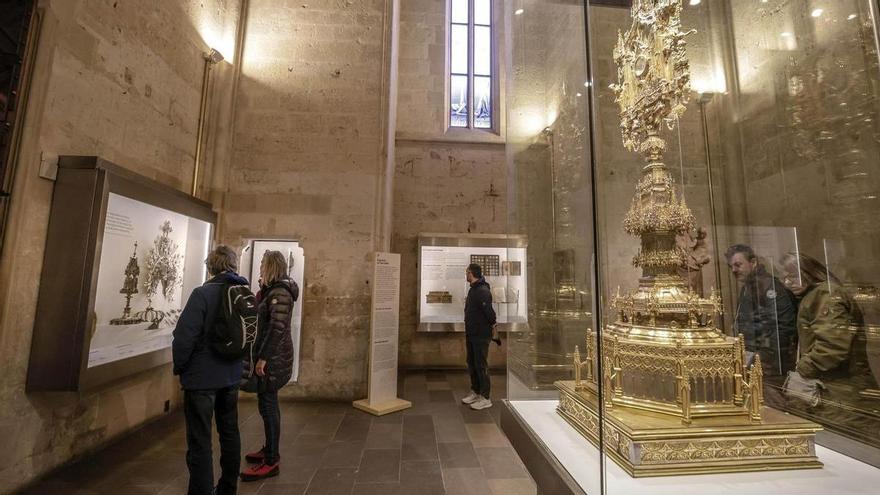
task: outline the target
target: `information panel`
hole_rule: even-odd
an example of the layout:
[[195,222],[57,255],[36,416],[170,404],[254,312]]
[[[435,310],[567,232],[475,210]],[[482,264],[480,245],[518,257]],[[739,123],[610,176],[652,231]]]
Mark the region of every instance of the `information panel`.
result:
[[[430,245],[420,244],[420,273],[419,312],[421,324],[454,324],[450,329],[463,330],[465,301],[469,288],[465,274],[467,266],[472,263],[480,264],[485,279],[490,286],[498,323],[525,323],[527,319],[527,300],[526,247],[503,247],[504,239],[493,238],[494,243],[502,246],[462,246],[461,240],[449,240],[446,245],[434,238]],[[466,240],[474,244],[489,240],[473,237]]]
[[170,347],[172,333],[182,308],[193,289],[205,280],[205,263],[211,235],[211,227],[209,223],[113,193],[109,194],[94,308],[96,321],[89,348],[88,368]]

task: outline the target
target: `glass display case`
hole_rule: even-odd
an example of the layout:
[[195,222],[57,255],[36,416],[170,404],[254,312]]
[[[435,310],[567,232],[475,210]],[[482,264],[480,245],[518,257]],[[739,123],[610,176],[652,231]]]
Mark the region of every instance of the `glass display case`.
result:
[[877,2],[865,0],[657,0],[561,2],[521,1],[509,18],[510,70],[508,81],[510,231],[532,239],[528,265],[530,280],[529,330],[509,346],[508,399],[503,425],[538,483],[556,483],[573,493],[677,493],[707,489],[724,492],[791,493],[864,492],[880,480],[880,357],[878,297],[880,278],[880,152]]
[[126,376],[171,362],[172,332],[189,296],[206,278],[205,260],[212,241],[216,215],[209,204],[97,157],[65,156],[60,158],[53,196],[27,382],[27,391],[84,391],[118,380]]

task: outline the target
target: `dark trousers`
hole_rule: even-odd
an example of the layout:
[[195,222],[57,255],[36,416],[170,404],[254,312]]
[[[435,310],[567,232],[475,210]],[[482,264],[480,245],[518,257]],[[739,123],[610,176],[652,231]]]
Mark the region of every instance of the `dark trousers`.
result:
[[240,470],[240,440],[237,405],[238,397],[238,386],[215,390],[184,390],[184,412],[186,423],[187,453],[186,460],[190,476],[189,480],[188,495],[212,495],[214,487],[211,422],[214,415],[219,436],[221,476],[217,485],[217,495],[235,495],[237,490],[237,481]]
[[258,409],[263,421],[266,440],[264,446],[265,463],[270,465],[278,463],[280,459],[280,451],[279,453],[281,421],[279,404],[277,391],[258,392]]
[[490,381],[488,371],[488,356],[490,339],[485,339],[466,337],[467,357],[467,364],[471,382],[471,387],[472,391],[486,398],[489,398],[490,392]]

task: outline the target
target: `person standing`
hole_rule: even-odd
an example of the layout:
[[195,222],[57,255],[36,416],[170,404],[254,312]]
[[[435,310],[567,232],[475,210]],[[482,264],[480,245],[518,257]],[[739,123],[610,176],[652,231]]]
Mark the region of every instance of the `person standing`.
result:
[[747,352],[760,354],[765,374],[769,375],[782,376],[794,367],[797,345],[797,304],[793,294],[759,262],[752,248],[746,245],[738,244],[729,248],[725,254],[729,267],[741,286],[737,303],[734,325],[735,333],[743,335]]
[[[179,377],[184,393],[184,410],[187,446],[186,461],[189,472],[188,495],[236,495],[237,479],[240,466],[240,438],[237,406],[239,385],[242,375],[242,360],[229,360],[219,356],[207,345],[206,332],[220,310],[222,296],[227,285],[247,285],[248,281],[237,274],[237,255],[230,247],[221,244],[208,254],[206,265],[211,278],[201,286],[194,289],[187,302],[174,329],[172,345],[173,373]],[[212,417],[215,418],[219,439],[221,476],[215,488],[214,483],[211,430]]]
[[257,296],[259,304],[257,351],[254,370],[258,378],[258,409],[264,424],[265,442],[261,450],[245,455],[246,460],[255,464],[241,473],[242,481],[254,481],[276,476],[280,473],[280,439],[281,421],[278,391],[291,379],[293,368],[293,345],[291,333],[291,321],[294,303],[298,299],[299,289],[296,283],[289,278],[287,262],[280,251],[267,251],[263,256],[260,269],[261,277],[261,289]]
[[466,268],[466,279],[470,286],[466,299],[464,315],[465,321],[467,356],[467,364],[471,381],[471,393],[463,398],[462,402],[470,405],[471,409],[478,410],[489,408],[492,404],[490,397],[490,380],[488,372],[488,352],[494,326],[496,325],[496,315],[492,305],[492,296],[490,286],[483,277],[480,265],[472,263]]

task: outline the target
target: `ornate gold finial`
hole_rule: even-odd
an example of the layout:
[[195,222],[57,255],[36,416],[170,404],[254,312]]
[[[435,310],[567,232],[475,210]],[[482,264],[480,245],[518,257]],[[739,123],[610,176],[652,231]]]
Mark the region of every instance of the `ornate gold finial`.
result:
[[676,119],[683,113],[690,94],[690,76],[685,37],[693,31],[683,32],[681,28],[681,0],[657,0],[652,1],[635,1],[631,9],[633,23],[625,33],[618,32],[618,41],[613,53],[618,69],[618,83],[610,85],[620,109],[620,124],[624,146],[631,151],[642,152],[649,160],[662,155],[666,144],[658,136],[664,121],[671,130]]

